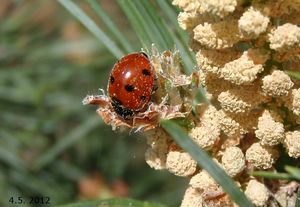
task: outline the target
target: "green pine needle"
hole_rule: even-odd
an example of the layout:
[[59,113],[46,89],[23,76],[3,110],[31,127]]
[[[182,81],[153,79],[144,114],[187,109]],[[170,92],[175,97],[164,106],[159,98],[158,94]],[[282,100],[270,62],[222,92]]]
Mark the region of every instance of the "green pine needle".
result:
[[124,54],[122,51],[111,38],[107,36],[103,30],[99,27],[97,25],[82,9],[72,2],[72,0],[59,0],[57,1],[61,4],[72,14],[93,34],[94,34],[97,39],[100,40],[115,57],[118,58],[122,57]]

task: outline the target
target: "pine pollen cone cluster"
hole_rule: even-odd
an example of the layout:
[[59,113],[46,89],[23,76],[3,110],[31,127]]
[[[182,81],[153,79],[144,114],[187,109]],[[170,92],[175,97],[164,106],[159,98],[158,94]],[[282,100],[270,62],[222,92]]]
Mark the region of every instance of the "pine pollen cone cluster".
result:
[[[159,125],[159,119],[181,119],[185,120],[187,132],[196,144],[207,150],[217,164],[227,172],[254,205],[258,207],[278,206],[286,207],[295,206],[296,194],[299,184],[294,182],[271,180],[251,176],[250,172],[263,170],[276,173],[275,163],[281,156],[285,156],[294,161],[300,160],[300,82],[290,78],[286,71],[300,71],[300,26],[300,20],[299,16],[300,8],[300,1],[296,0],[255,0],[251,1],[235,0],[173,0],[173,4],[182,10],[178,16],[178,23],[190,36],[190,47],[195,53],[198,68],[190,76],[184,75],[181,64],[181,58],[178,51],[159,53],[155,46],[150,51],[146,51],[157,75],[157,88],[146,111],[138,112],[131,120],[124,120],[117,115],[111,107],[107,96],[87,96],[83,102],[91,104],[95,99],[102,101],[97,111],[106,123],[111,125],[113,129],[124,126],[137,131],[147,131],[147,142],[148,148],[145,154],[145,158],[148,165],[157,170],[165,169],[178,176],[189,177],[190,181],[180,207],[228,207],[237,206],[207,172],[199,167],[194,159],[177,145],[172,139]],[[195,104],[195,95],[200,86],[206,90],[207,103]]]
[[[206,89],[210,104],[200,104],[196,106],[196,112],[197,118],[194,122],[194,127],[189,130],[189,135],[197,144],[211,153],[215,160],[235,181],[252,203],[256,206],[295,206],[296,193],[299,183],[266,180],[248,175],[250,171],[261,170],[276,172],[275,163],[283,154],[295,160],[300,158],[300,95],[299,82],[290,78],[286,71],[300,71],[300,19],[298,15],[300,11],[300,1],[292,0],[259,1],[225,0],[173,0],[173,4],[182,10],[178,16],[178,22],[181,28],[188,32],[190,39],[190,47],[195,53],[198,66],[199,83]],[[176,175],[181,176],[191,176],[190,182],[181,205],[183,207],[218,206],[236,206],[219,185],[210,177],[206,171],[197,168],[195,162],[188,154],[173,146],[166,135],[157,134],[149,140],[150,149],[145,153],[148,164],[157,169],[165,168]]]

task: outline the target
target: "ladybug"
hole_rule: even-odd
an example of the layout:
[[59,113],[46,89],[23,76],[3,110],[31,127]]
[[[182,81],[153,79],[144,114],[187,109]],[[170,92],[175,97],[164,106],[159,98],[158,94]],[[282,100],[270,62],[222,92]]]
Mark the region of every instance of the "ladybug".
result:
[[150,101],[154,89],[155,75],[154,70],[147,55],[142,52],[135,53],[129,54],[123,57],[114,65],[109,78],[108,85],[108,93],[110,98],[110,102],[115,112],[121,117],[126,120],[131,118],[138,112],[145,111]]

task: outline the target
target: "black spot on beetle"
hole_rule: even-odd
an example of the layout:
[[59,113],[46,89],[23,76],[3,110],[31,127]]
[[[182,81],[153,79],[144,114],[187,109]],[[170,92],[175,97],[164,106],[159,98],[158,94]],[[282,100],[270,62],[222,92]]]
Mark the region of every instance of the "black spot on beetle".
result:
[[143,75],[148,76],[152,75],[151,74],[149,70],[147,69],[143,69],[142,71]]
[[110,83],[113,84],[115,80],[115,79],[112,75],[110,78]]
[[146,100],[146,96],[140,96],[140,100],[145,101]]
[[129,92],[133,92],[134,90],[134,86],[132,85],[127,84],[126,86],[125,84],[125,90]]

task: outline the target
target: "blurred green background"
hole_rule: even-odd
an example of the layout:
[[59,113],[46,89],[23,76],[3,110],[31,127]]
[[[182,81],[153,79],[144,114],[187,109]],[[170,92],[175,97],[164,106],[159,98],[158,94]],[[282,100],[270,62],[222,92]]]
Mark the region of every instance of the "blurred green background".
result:
[[[143,200],[160,202],[172,206],[178,206],[181,200],[188,181],[175,176],[165,171],[157,171],[151,168],[145,163],[144,154],[146,147],[145,139],[142,134],[131,134],[127,131],[112,131],[110,126],[105,125],[95,112],[96,107],[82,105],[81,101],[88,94],[99,94],[99,88],[106,88],[108,74],[116,60],[115,56],[57,1],[41,0],[1,0],[0,15],[0,103],[1,110],[0,121],[0,206],[10,206],[9,198],[21,196],[25,200],[35,196],[48,196],[52,205],[74,202],[80,199],[88,199],[114,197],[129,197]],[[101,0],[96,3],[101,6],[120,30],[123,37],[130,41],[130,50],[138,52],[143,45],[140,41],[120,6],[124,1]],[[73,1],[100,27],[105,29],[105,25],[98,16],[91,4],[86,1]],[[157,15],[165,13],[157,6]],[[28,204],[21,204],[22,207],[31,206]]]

